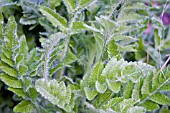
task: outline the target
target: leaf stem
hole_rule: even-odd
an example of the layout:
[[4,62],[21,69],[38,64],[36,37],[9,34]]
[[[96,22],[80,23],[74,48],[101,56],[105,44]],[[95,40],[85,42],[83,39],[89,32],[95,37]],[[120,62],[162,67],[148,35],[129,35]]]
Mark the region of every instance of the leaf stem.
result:
[[136,104],[138,105],[141,105],[142,104],[152,96],[157,93],[160,88],[164,86],[168,81],[169,83],[170,78],[167,79],[167,80],[158,87],[156,87],[158,88],[143,100],[139,102],[141,103]]
[[[167,64],[170,60],[170,54],[166,55],[168,56],[168,59],[166,61],[157,73],[153,79],[154,79],[158,76],[160,72],[162,72],[163,69]],[[164,78],[167,78],[164,76],[163,74]]]

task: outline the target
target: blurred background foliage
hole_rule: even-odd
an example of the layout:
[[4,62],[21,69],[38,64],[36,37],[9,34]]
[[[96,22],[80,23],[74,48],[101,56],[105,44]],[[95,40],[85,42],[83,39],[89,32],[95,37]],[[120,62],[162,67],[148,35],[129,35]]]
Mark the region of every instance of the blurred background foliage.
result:
[[[142,15],[146,15],[150,17],[141,22],[143,26],[138,26],[137,30],[133,30],[130,33],[131,36],[138,38],[138,43],[136,48],[137,52],[124,52],[124,58],[128,61],[136,61],[136,60],[144,62],[160,68],[165,61],[166,61],[167,57],[166,55],[170,53],[170,1],[166,0],[141,0],[145,5],[150,6],[149,12],[145,12],[140,10]],[[35,47],[41,47],[39,40],[41,37],[47,38],[51,34],[56,33],[58,30],[40,13],[39,9],[39,5],[44,4],[53,9],[61,15],[68,19],[72,16],[67,14],[66,8],[63,4],[62,0],[0,0],[0,13],[2,13],[4,17],[5,23],[10,16],[10,15],[14,15],[18,24],[18,34],[19,38],[22,34],[25,34],[27,38],[27,42],[30,50]],[[82,20],[93,20],[95,19],[94,15],[98,15],[103,14],[107,15],[111,10],[108,8],[117,6],[110,6],[110,2],[114,1],[118,3],[120,0],[100,0],[91,7],[84,11],[83,15],[82,12],[80,16]],[[12,112],[12,108],[18,103],[20,99],[11,92],[7,90],[5,85],[0,81],[0,113],[8,113]],[[81,56],[81,63],[87,60],[86,54],[88,54],[84,45],[90,45],[94,42],[90,42],[80,34],[72,37],[72,44],[75,48],[74,53],[77,53],[77,56]],[[81,64],[75,64],[75,70],[70,70],[71,73],[76,73],[77,75],[76,77],[82,78],[83,72],[83,68],[82,70]],[[119,12],[120,7],[113,16],[113,20]],[[167,107],[166,105],[162,107]],[[81,55],[84,54],[84,57]],[[75,37],[79,37],[78,39]]]

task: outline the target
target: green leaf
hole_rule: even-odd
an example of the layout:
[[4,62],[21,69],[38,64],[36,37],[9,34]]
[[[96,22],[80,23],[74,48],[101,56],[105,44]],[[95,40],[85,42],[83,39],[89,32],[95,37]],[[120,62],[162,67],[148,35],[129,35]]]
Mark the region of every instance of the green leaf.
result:
[[14,66],[14,61],[8,58],[3,54],[1,56],[1,60],[7,64],[12,67]]
[[130,80],[126,85],[123,92],[123,97],[126,99],[130,98],[132,93],[133,88],[133,84]]
[[1,41],[3,32],[3,25],[4,21],[2,13],[0,13],[0,43],[1,45]]
[[0,69],[7,74],[13,77],[16,77],[18,75],[17,71],[13,68],[6,64],[1,61],[0,62]]
[[28,62],[28,66],[27,64],[28,68],[28,72],[30,72],[32,76],[35,76],[36,72],[38,69],[42,64],[43,63],[42,60],[44,56],[45,55],[41,52],[37,52],[37,49],[39,48],[34,48],[36,49],[31,50],[28,59],[29,57]]
[[135,58],[138,60],[146,56],[145,48],[144,41],[142,38],[139,38],[138,45],[138,47],[136,47],[137,52],[135,52]]
[[42,113],[48,113],[48,111],[46,110],[47,109],[41,106],[42,105],[34,104],[36,107],[37,112]]
[[139,14],[135,13],[131,13],[121,16],[120,15],[118,19],[117,19],[119,23],[128,22],[132,22],[137,21],[141,19],[141,16]]
[[[142,76],[143,74],[142,78],[147,76],[148,74],[151,78],[152,76],[152,74],[156,74],[156,68],[148,64],[140,62],[134,62],[134,65],[140,67],[140,68],[142,72]],[[137,69],[139,69],[138,67]],[[132,64],[133,64],[133,63],[132,62]]]
[[122,45],[125,45],[135,41],[136,41],[138,40],[130,36],[120,35],[114,35],[110,38],[113,39],[117,42],[118,40],[119,42],[118,43]]
[[139,82],[135,84],[132,92],[132,98],[136,101],[138,101],[140,98],[140,82]]
[[94,0],[80,0],[80,5],[83,7],[87,5],[93,1]]
[[116,61],[117,63],[117,59],[116,58],[112,58],[107,64],[102,72],[102,75],[100,76],[108,76],[112,69],[114,64],[115,64]]
[[24,25],[35,25],[37,22],[36,18],[38,17],[35,15],[33,15],[29,17],[27,16],[28,14],[27,15],[23,15],[20,19],[19,22]]
[[1,73],[0,75],[0,79],[6,84],[10,87],[15,88],[22,88],[22,82],[19,80],[15,78],[4,73]]
[[125,99],[121,102],[120,103],[120,108],[121,112],[126,112],[130,107],[134,105],[134,103],[135,103],[133,99]]
[[135,45],[133,43],[132,45],[128,45],[124,46],[118,45],[118,50],[121,52],[136,52]]
[[75,61],[76,61],[77,58],[76,57],[71,51],[68,51],[66,54],[66,56],[62,62],[62,63],[58,65],[58,67],[62,67],[72,63]]
[[84,89],[86,97],[88,100],[93,100],[94,98],[98,93],[96,89],[85,87]]
[[2,52],[3,42],[3,38],[4,40],[3,35],[3,23],[4,25],[3,16],[1,12],[0,15],[0,53]]
[[168,107],[170,106],[162,106],[159,112],[160,113],[169,113],[170,111]]
[[14,60],[16,65],[18,66],[23,62],[24,58],[24,56],[20,54],[17,54]]
[[86,30],[85,26],[84,28],[83,22],[80,22],[76,21],[78,22],[73,22],[72,30],[76,33],[82,30]]
[[127,111],[127,113],[146,113],[146,109],[144,107],[136,106],[132,106],[134,107],[130,107]]
[[[55,89],[59,87],[59,86],[58,82],[54,80],[52,81],[50,81],[50,85],[46,88],[48,82],[44,79],[38,79],[35,84],[35,87],[38,92],[45,98],[52,102],[53,104],[57,104],[59,102],[59,98],[57,97],[58,95],[55,96],[56,93],[57,95],[57,91],[59,94],[59,92],[60,91]],[[51,84],[51,89],[50,87]]]
[[107,108],[111,108],[111,107],[116,105],[123,100],[123,97],[114,97],[116,98],[112,98],[107,102],[108,103],[104,105],[104,110],[109,109]]
[[32,79],[28,77],[24,77],[23,82],[23,90],[27,92],[32,86]]
[[161,90],[159,91],[170,91],[170,84],[166,85],[165,85],[159,89]]
[[27,100],[22,100],[24,101],[21,101],[18,105],[14,107],[13,111],[16,112],[20,112],[31,113],[33,111],[34,107],[34,106],[31,102]]
[[110,42],[108,46],[108,53],[110,58],[114,57],[115,56],[119,58],[120,57],[120,53],[127,51],[131,52],[131,51],[133,52],[137,50],[134,49],[135,45],[136,44],[131,44],[131,43],[136,41],[138,39],[133,38],[129,36],[122,35],[118,34],[120,35],[115,35],[115,34],[109,39],[110,41]]
[[28,91],[27,91],[29,95],[29,97],[33,100],[31,101],[36,102],[36,100],[39,94],[36,89],[32,87],[31,89],[30,87]]
[[5,47],[7,46],[2,46],[3,52],[3,54],[7,57],[5,58],[12,59],[12,51],[11,51],[7,48]]
[[68,51],[66,54],[66,56],[61,63],[58,64],[58,66],[50,70],[50,74],[52,75],[53,74],[59,69],[64,67],[74,62],[74,60],[75,62],[77,58],[76,57],[71,51]]
[[125,9],[128,10],[145,10],[149,8],[149,6],[148,6],[143,3],[137,2],[138,3],[131,4],[126,6]]
[[15,39],[16,36],[17,24],[16,24],[14,16],[10,16],[10,19],[9,17],[8,22],[6,26],[4,32],[5,30],[5,34],[4,34],[6,39],[7,45],[6,45],[10,50],[14,50],[13,49],[14,44],[16,44]]
[[66,7],[69,14],[71,14],[73,11],[74,13],[75,5],[76,7],[75,0],[62,0]]
[[159,36],[158,29],[155,29],[154,32],[154,36],[155,48],[159,48],[159,47],[161,43],[161,37]]
[[106,83],[104,84],[99,83],[101,82],[96,81],[95,85],[96,89],[99,93],[104,93],[107,89],[107,84]]
[[151,98],[151,100],[159,104],[164,105],[170,105],[170,98],[169,98],[166,96],[162,94],[154,94]]
[[40,9],[41,13],[45,16],[46,16],[49,21],[56,27],[60,27],[58,28],[62,31],[66,31],[67,27],[66,29],[67,25],[67,20],[63,17],[59,15],[59,14],[55,12],[51,9],[45,6],[41,6]]
[[[159,76],[155,76],[153,81],[152,82],[152,91],[156,90],[157,88],[157,86],[158,88],[161,83],[159,81]],[[163,85],[163,87],[164,87],[164,86]],[[162,87],[161,86],[161,88],[162,88]]]
[[71,94],[72,92],[70,84],[67,88],[66,86],[66,90],[65,103],[68,104],[69,104],[71,100]]
[[136,63],[132,64],[128,63],[130,64],[126,66],[125,65],[122,71],[122,76],[123,76],[127,77],[125,78],[130,80],[134,83],[140,82],[139,81],[139,79],[142,74],[142,72],[141,68],[136,65],[134,64]]
[[20,55],[21,53],[24,57],[24,61],[27,61],[28,48],[27,45],[26,38],[23,34],[20,38],[19,42],[20,48],[19,49]]
[[125,34],[131,32],[134,30],[134,26],[129,26],[124,24],[120,25],[119,23],[120,26],[115,30],[117,35],[118,35],[122,34],[120,35]]
[[110,99],[113,95],[112,91],[108,90],[106,90],[106,92],[102,94],[102,93],[97,95],[94,100],[95,101],[94,105],[96,109],[97,107],[97,109],[103,107]]
[[[101,75],[103,68],[103,64],[100,60],[94,67],[92,70],[92,73],[91,71],[84,76],[83,78],[83,82],[82,82],[85,88],[84,89],[87,96],[88,94],[88,99],[94,98],[93,96],[94,96],[97,94],[97,91],[101,93],[104,93],[105,92],[107,88],[106,84],[99,83],[99,80],[97,84],[96,80],[98,80],[100,75]],[[91,89],[92,94],[90,92]],[[90,97],[91,95],[92,95],[92,97]],[[93,94],[94,91],[94,95]]]
[[55,7],[60,6],[61,2],[61,0],[51,0],[47,1],[50,3],[52,9],[55,9]]
[[118,93],[120,90],[121,84],[118,80],[117,82],[109,80],[110,79],[106,79],[109,89],[115,93]]
[[[39,5],[39,3],[34,1],[24,1],[20,2],[20,3],[22,10],[23,15],[24,16],[20,17],[19,23],[23,24],[24,25],[34,25],[30,27],[29,30],[35,28],[36,24],[38,23],[37,19],[39,18],[40,14],[38,11]],[[51,1],[53,0],[49,0]]]
[[152,111],[159,108],[159,105],[156,103],[149,100],[148,100],[144,102],[141,106],[145,107],[147,110],[148,111]]
[[84,23],[83,22],[84,27],[88,30],[93,31],[91,32],[101,33],[101,31],[93,26],[90,26]]
[[[38,92],[46,99],[48,100],[53,104],[58,106],[59,107],[64,109],[65,106],[70,104],[71,94],[71,87],[67,86],[69,87],[66,87],[64,82],[63,81],[59,83],[54,79],[49,81],[48,81],[43,78],[42,79],[38,79],[35,83],[35,87]],[[71,105],[70,107],[72,108]],[[68,112],[70,112],[69,110]]]
[[27,73],[28,67],[25,65],[21,65],[19,66],[19,70],[20,76],[26,75],[25,74]]
[[99,48],[95,51],[97,51],[96,54],[96,61],[99,61],[102,56],[104,45],[104,37],[99,33],[94,33],[96,32],[93,33],[96,43],[96,48]]
[[113,33],[115,28],[117,28],[117,26],[118,26],[116,22],[110,19],[109,16],[100,16],[100,18],[96,17],[96,21],[99,23],[104,27],[105,33],[107,36],[111,36]]
[[[34,63],[35,58],[37,53],[37,49],[35,48],[33,49],[29,52],[29,56],[28,59],[29,57],[28,63],[30,64]],[[37,60],[38,60],[38,59],[37,58]]]
[[94,85],[96,80],[98,80],[100,75],[101,75],[102,71],[104,67],[102,62],[100,61],[95,65],[94,69],[93,69],[88,81],[90,83],[88,84],[93,84]]
[[25,99],[25,94],[21,88],[14,88],[10,87],[7,89],[18,95],[19,96],[20,96]]
[[141,93],[144,97],[150,94],[151,87],[152,75],[153,74],[150,74],[144,79],[143,84],[141,89]]
[[120,50],[119,52],[118,47],[114,40],[111,40],[108,46],[107,53],[108,51],[109,58],[115,57],[120,58]]

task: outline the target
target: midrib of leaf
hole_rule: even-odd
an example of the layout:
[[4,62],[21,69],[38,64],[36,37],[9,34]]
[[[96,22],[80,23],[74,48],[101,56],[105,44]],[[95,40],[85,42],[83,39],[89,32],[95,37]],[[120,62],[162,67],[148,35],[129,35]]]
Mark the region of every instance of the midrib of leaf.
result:
[[170,78],[170,77],[158,87],[156,87],[158,88],[154,90],[156,91],[154,91],[143,100],[141,101],[137,104],[135,105],[140,105],[144,103],[146,100],[150,99],[150,97],[157,93],[161,88],[162,87],[168,82],[169,82]]
[[[76,11],[73,16],[73,18],[71,18],[68,31],[67,30],[67,34],[66,38],[67,36],[65,43],[65,48],[62,56],[63,56],[61,59],[61,61],[65,58],[67,50],[68,50],[69,42],[70,42],[70,38],[72,34],[71,35],[73,24],[76,20],[77,14],[78,16],[78,11]],[[79,5],[78,4],[78,6],[79,6]]]
[[[70,21],[69,28],[67,31],[67,38],[65,42],[67,42],[65,44],[65,48],[62,56],[63,56],[61,59],[61,61],[65,58],[67,50],[68,50],[68,46],[70,41],[70,36],[73,34],[70,34],[72,31],[73,24],[76,20],[77,14],[78,16],[80,9],[81,11],[84,6],[85,7],[86,7],[93,2],[94,2],[97,0],[95,0],[91,2],[89,2],[89,3],[82,7],[82,5],[80,8],[80,4],[81,0],[79,1],[78,2],[76,8],[74,12],[73,16]],[[90,61],[90,59],[88,64],[90,65],[92,61]],[[93,51],[92,54],[94,52],[94,48],[92,51]],[[90,56],[92,56],[91,54]],[[90,67],[89,65],[88,67]]]
[[48,64],[50,59],[50,55],[51,47],[48,48],[47,46],[45,49],[45,56],[44,67],[43,76],[47,81],[47,79],[49,75],[49,69],[48,66],[49,68]]
[[[49,46],[45,46],[45,56],[44,60],[45,58],[44,63],[44,67],[43,76],[47,81],[50,72],[49,71],[49,67],[50,69],[49,64],[51,57],[52,49],[53,49],[55,45],[57,45],[60,40],[61,39],[65,37],[66,36],[59,36],[64,34],[63,33],[59,33],[61,32],[57,33],[58,34],[54,35],[55,36],[50,38],[53,40],[54,38],[54,41],[50,41],[52,40],[49,41],[53,43],[49,43],[51,44]],[[58,37],[58,39],[57,39],[53,37]]]

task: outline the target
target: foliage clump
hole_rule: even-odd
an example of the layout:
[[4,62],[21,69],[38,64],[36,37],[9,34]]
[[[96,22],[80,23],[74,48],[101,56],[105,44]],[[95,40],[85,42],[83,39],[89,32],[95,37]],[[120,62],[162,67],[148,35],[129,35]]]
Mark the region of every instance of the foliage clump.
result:
[[[164,32],[166,28],[161,22],[153,23],[158,20],[151,18],[154,9],[151,4],[146,5],[145,1],[131,0],[50,0],[31,1],[21,0],[14,2],[10,0],[7,2],[2,2],[0,17],[0,79],[4,85],[10,91],[14,93],[13,102],[20,102],[11,110],[7,105],[1,108],[0,112],[7,112],[40,113],[54,113],[58,112],[62,113],[69,112],[73,113],[88,112],[101,113],[105,112],[122,113],[141,113],[150,112],[156,110],[161,113],[168,112],[168,106],[170,106],[170,99],[168,95],[170,90],[170,69],[163,64],[163,59],[155,60],[157,54],[167,49],[166,43],[170,42],[166,38]],[[155,37],[155,50],[151,44],[147,52],[145,43],[146,39],[142,37],[150,21],[156,26],[154,31]],[[164,37],[165,46],[158,42]],[[163,65],[159,71],[158,65]],[[150,54],[146,55],[149,50]],[[151,55],[150,62],[148,61]],[[164,63],[167,64],[168,60]]]

